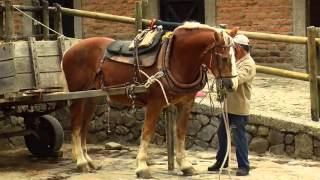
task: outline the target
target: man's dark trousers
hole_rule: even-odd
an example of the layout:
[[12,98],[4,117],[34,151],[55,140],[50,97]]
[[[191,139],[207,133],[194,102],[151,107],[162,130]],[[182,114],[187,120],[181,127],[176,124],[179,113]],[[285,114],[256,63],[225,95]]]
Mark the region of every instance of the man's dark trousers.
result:
[[[248,150],[248,141],[247,139],[245,127],[248,121],[248,116],[238,115],[232,114],[228,114],[230,127],[233,135],[233,143],[235,144],[236,150],[236,155],[239,169],[240,167],[249,169]],[[218,163],[222,163],[226,153],[227,147],[227,139],[224,121],[223,120],[222,116],[221,114],[220,120],[220,124],[218,128],[218,133],[219,149],[217,153],[216,159]]]

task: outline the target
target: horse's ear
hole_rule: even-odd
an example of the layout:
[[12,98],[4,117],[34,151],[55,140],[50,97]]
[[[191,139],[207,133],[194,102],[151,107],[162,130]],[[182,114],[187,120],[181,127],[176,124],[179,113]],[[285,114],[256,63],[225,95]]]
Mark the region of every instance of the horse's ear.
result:
[[223,34],[219,34],[218,32],[215,32],[214,35],[214,39],[216,42],[220,42],[222,38],[221,39],[222,35]]
[[232,29],[229,33],[229,34],[231,37],[235,37],[238,31],[239,31],[239,27],[236,27],[232,28]]

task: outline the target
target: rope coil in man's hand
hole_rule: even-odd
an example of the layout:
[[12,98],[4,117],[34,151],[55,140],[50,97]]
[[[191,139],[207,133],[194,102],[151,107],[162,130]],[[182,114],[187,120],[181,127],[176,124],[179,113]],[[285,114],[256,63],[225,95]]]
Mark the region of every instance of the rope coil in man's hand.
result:
[[[227,137],[227,148],[226,153],[224,159],[220,168],[219,175],[219,180],[220,180],[220,177],[223,170],[227,170],[230,180],[231,178],[230,170],[231,154],[231,133],[229,123],[229,121],[227,109],[227,102],[226,89],[223,84],[222,81],[222,79],[220,79],[216,81],[217,100],[218,101],[220,102],[222,114],[223,122],[225,124],[225,128]],[[226,162],[228,163],[228,167],[226,168],[222,168],[224,167]],[[228,157],[228,162],[227,160]]]

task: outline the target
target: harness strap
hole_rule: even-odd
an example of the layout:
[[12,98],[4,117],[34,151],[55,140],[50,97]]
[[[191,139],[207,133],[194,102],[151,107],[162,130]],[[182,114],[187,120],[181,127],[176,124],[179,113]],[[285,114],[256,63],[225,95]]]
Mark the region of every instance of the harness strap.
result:
[[165,42],[165,48],[164,53],[162,49],[162,53],[163,59],[162,58],[161,69],[162,67],[164,74],[165,72],[165,80],[169,88],[169,91],[173,93],[173,94],[182,93],[194,93],[202,89],[205,85],[207,78],[207,69],[205,66],[201,65],[198,78],[193,82],[191,83],[182,83],[175,79],[170,70],[169,69],[169,58],[172,46],[174,40],[174,36],[173,36],[168,40],[170,41]]

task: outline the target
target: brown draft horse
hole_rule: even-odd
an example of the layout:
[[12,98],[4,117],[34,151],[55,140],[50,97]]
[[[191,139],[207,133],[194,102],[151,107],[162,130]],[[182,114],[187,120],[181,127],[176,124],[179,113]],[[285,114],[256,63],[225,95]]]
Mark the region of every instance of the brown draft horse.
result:
[[[235,62],[232,36],[236,34],[237,29],[233,30],[229,35],[226,33],[208,26],[189,22],[177,28],[173,33],[170,54],[168,57],[167,68],[171,75],[178,84],[186,85],[191,84],[197,80],[202,67],[205,63],[217,78],[222,78],[224,83],[228,89],[233,90],[237,87],[237,80],[235,68]],[[132,65],[117,62],[109,60],[102,62],[107,47],[115,40],[108,38],[96,37],[86,39],[81,41],[67,50],[63,57],[62,66],[67,82],[69,91],[78,91],[94,89],[100,89],[102,85],[110,86],[122,84],[132,81],[134,74],[134,69]],[[95,111],[97,101],[96,98],[87,98],[89,99],[74,100],[70,107],[71,115],[72,137],[72,149],[73,159],[76,160],[77,166],[81,171],[89,171],[97,168],[87,153],[86,143],[87,129]],[[137,164],[136,175],[141,178],[150,178],[151,176],[146,162],[148,145],[154,133],[158,118],[161,112],[167,105],[159,84],[155,83],[148,88],[147,93],[139,96],[141,105],[145,107],[145,118],[142,131],[140,147],[136,160]],[[191,111],[197,90],[183,93],[173,93],[164,78],[160,78],[170,103],[176,106],[179,112],[179,116],[176,123],[176,161],[184,175],[193,175],[198,174],[187,159],[185,149],[185,137],[187,129],[187,122],[190,111]],[[156,64],[147,68],[140,68],[149,75],[153,75],[163,69],[164,63],[163,52],[166,48],[162,45]],[[132,101],[127,95],[110,96],[110,100],[127,105],[131,105]],[[98,76],[98,70],[101,68],[103,76]]]

